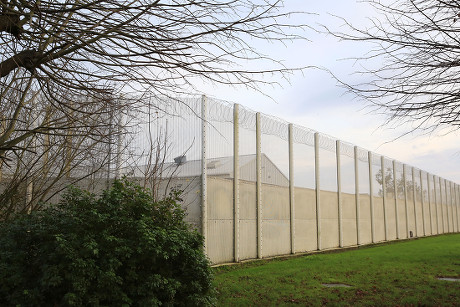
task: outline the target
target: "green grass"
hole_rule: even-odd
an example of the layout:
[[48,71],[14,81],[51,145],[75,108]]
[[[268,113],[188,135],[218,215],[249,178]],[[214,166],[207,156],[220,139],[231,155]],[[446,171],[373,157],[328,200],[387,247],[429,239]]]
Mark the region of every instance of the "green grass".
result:
[[[215,268],[215,286],[218,292],[218,306],[256,306],[323,305],[340,306],[397,305],[460,306],[460,282],[441,281],[436,277],[449,277],[460,278],[460,234],[452,234],[362,248],[335,253],[315,254],[285,259],[268,260]],[[329,288],[322,286],[322,283],[343,283],[353,287],[347,288]]]

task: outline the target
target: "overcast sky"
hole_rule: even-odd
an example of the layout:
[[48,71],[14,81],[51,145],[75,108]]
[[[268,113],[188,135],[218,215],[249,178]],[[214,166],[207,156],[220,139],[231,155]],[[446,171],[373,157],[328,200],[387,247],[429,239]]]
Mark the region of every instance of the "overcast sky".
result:
[[[382,126],[386,116],[371,111],[367,106],[350,95],[344,95],[344,89],[337,86],[336,82],[324,71],[311,69],[291,76],[290,83],[283,82],[283,88],[261,87],[262,91],[271,96],[272,100],[257,92],[220,86],[204,85],[201,90],[209,96],[235,102],[259,112],[277,116],[287,121],[313,129],[408,164],[453,181],[460,183],[460,150],[458,146],[459,132],[446,134],[442,130],[430,135],[414,133],[398,138],[411,130],[411,126],[400,126],[396,127]],[[286,65],[291,67],[308,66],[312,65],[326,68],[347,81],[355,77],[351,73],[358,68],[353,61],[343,59],[363,55],[371,46],[360,43],[339,42],[337,39],[308,31],[304,33],[311,42],[296,42],[284,46],[280,44],[258,44],[258,48],[273,58],[284,60]],[[375,13],[370,7],[356,1],[336,1],[328,0],[322,1],[289,0],[285,2],[287,11],[305,11],[318,14],[300,17],[292,22],[308,23],[314,26],[318,23],[323,23],[339,30],[342,22],[328,14],[341,15],[356,24],[365,25],[367,18]]]

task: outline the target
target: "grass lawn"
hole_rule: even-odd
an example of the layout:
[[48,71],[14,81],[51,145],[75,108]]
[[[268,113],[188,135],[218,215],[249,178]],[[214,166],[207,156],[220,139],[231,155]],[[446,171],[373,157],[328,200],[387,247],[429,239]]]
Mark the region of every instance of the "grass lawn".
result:
[[[218,292],[218,306],[226,306],[330,305],[335,306],[401,305],[460,306],[460,282],[438,280],[437,277],[447,277],[460,278],[460,233],[393,243],[325,254],[315,254],[285,259],[268,260],[215,268],[215,286]],[[325,283],[342,283],[352,287],[329,288],[321,285]]]

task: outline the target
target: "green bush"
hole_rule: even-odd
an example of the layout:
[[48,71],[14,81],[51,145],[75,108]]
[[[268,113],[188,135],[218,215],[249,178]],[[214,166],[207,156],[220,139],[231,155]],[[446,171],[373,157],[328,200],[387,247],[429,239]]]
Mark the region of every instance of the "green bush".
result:
[[140,187],[125,181],[116,181],[111,189],[106,191],[99,197],[75,188],[70,188],[60,204],[29,215],[23,215],[0,224],[0,306],[7,306],[123,306],[155,306],[160,305],[197,306],[209,305],[214,302],[209,263],[202,250],[203,239],[196,231],[192,231],[183,220],[184,212],[177,203],[177,193],[160,202],[154,202],[148,193]]

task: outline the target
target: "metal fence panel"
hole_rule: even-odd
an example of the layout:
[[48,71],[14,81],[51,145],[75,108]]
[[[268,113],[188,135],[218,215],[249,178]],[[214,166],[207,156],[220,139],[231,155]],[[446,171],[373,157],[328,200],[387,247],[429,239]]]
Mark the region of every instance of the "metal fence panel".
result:
[[291,246],[290,241],[290,210],[289,187],[289,157],[288,134],[288,123],[264,115],[261,117],[262,125],[262,155],[261,159],[262,165],[262,202],[263,206],[262,215],[262,256],[269,256],[289,254]]
[[302,252],[315,250],[317,246],[316,203],[315,178],[315,161],[314,138],[314,132],[308,129],[294,126],[294,142],[293,146],[294,166],[294,179],[295,193],[294,197],[295,205],[295,242],[296,252]]

